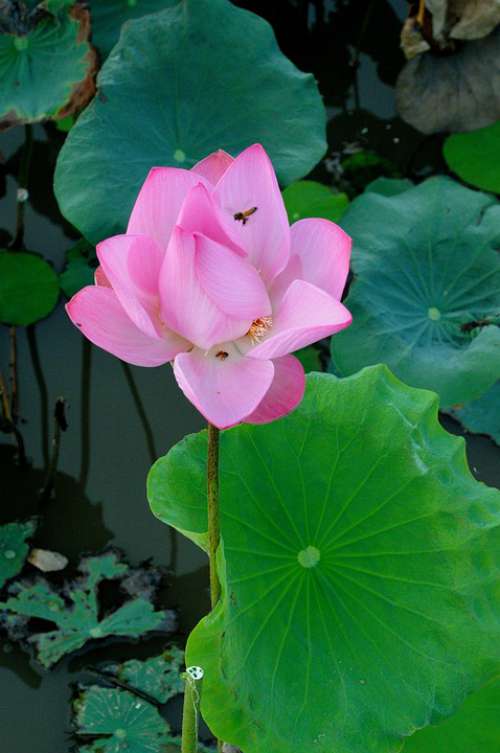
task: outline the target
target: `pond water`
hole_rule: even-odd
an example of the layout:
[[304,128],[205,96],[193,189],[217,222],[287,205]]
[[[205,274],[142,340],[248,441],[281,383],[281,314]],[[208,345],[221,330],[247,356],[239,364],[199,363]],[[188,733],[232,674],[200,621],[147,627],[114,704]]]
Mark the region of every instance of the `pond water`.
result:
[[[161,603],[178,610],[178,634],[173,636],[180,641],[208,608],[208,570],[205,557],[196,547],[158,522],[149,511],[145,494],[145,479],[150,464],[187,433],[201,429],[204,421],[178,390],[169,367],[149,369],[127,367],[106,353],[90,346],[68,321],[62,303],[52,315],[29,332],[18,330],[18,358],[21,428],[32,467],[21,470],[15,465],[9,438],[3,435],[0,453],[2,500],[0,522],[44,512],[36,545],[64,553],[74,568],[82,552],[95,552],[110,544],[122,550],[133,565],[151,558],[166,574]],[[313,23],[321,3],[309,3],[310,32],[306,34],[293,7],[287,4],[262,2],[238,2],[273,21],[283,51],[305,70],[314,71],[330,111],[329,146],[331,155],[350,142],[361,140],[397,165],[402,172],[438,166],[439,138],[427,140],[395,119],[393,85],[401,59],[397,38],[407,3],[379,3],[359,40],[359,23],[354,24],[356,3],[333,23]],[[69,724],[73,683],[88,678],[85,667],[98,661],[148,655],[163,644],[157,637],[137,645],[124,641],[65,660],[45,674],[11,643],[4,641],[0,651],[0,739],[4,753],[64,753],[72,748]],[[65,252],[74,242],[71,231],[58,215],[53,197],[47,194],[47,176],[52,172],[55,152],[63,137],[53,129],[37,127],[31,182],[32,202],[26,213],[26,247],[42,253],[61,271]],[[36,502],[53,433],[53,405],[60,395],[67,401],[68,430],[63,434],[54,497],[41,510]],[[7,166],[6,191],[0,202],[0,229],[14,232],[16,184],[10,169],[22,136],[14,129],[0,136],[0,150]],[[500,449],[484,437],[467,437],[470,464],[477,478],[500,487]],[[358,86],[352,87],[352,70],[346,64],[348,48],[359,44]],[[8,359],[8,329],[1,329],[0,352],[4,372]],[[324,165],[315,170],[316,177],[332,180]],[[458,433],[458,424],[445,418],[446,428]],[[172,719],[178,721],[178,708],[172,708]],[[287,6],[288,17],[278,10]]]

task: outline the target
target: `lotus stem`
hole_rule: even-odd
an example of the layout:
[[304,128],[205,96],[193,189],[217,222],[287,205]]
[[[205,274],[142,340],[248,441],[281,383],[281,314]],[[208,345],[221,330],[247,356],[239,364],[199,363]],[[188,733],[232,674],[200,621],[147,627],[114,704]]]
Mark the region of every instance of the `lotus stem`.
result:
[[201,687],[203,672],[200,667],[189,667],[184,675],[185,683],[182,726],[182,732],[181,753],[197,753],[198,747],[198,718]]
[[219,497],[219,429],[209,423],[208,428],[207,482],[208,520],[208,548],[210,571],[210,593],[212,610],[220,599],[220,584],[216,568],[216,555],[220,540]]

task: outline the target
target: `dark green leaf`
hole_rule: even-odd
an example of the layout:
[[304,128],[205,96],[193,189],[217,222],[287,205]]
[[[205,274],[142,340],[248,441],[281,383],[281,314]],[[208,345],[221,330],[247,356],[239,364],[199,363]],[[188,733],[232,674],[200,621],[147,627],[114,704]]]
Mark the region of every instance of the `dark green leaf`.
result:
[[[15,583],[10,588],[10,598],[0,605],[7,628],[16,636],[20,635],[23,619],[36,618],[54,623],[54,628],[47,632],[35,633],[29,637],[29,642],[35,645],[38,660],[45,667],[50,667],[63,656],[83,647],[88,641],[114,635],[136,638],[152,630],[165,630],[168,622],[172,623],[172,615],[168,612],[155,610],[150,598],[151,585],[148,589],[138,589],[123,580],[131,574],[128,565],[120,561],[115,552],[83,559],[80,564],[81,578],[67,585],[63,593],[59,593],[44,580],[38,579],[33,582]],[[131,597],[113,612],[100,618],[100,606],[98,600],[98,587],[105,580],[120,580]],[[67,606],[68,598],[72,606]]]
[[478,130],[455,134],[448,137],[444,144],[444,156],[451,170],[457,174],[463,180],[483,190],[500,193],[500,120],[494,124]]
[[[62,14],[60,7],[48,8],[57,15],[42,14],[38,24],[25,34],[0,34],[0,125],[4,127],[24,123],[31,123],[68,114],[78,107],[82,107],[93,93],[93,83],[94,53],[88,41],[88,13],[81,9]],[[65,5],[58,0],[51,0],[52,4]]]
[[185,0],[181,5],[132,21],[125,26],[119,42],[103,67],[98,80],[99,93],[71,130],[59,157],[55,178],[55,191],[63,213],[92,243],[123,231],[138,191],[150,168],[156,165],[173,165],[187,169],[213,151],[222,148],[234,155],[259,140],[269,152],[281,181],[287,184],[307,173],[325,153],[325,111],[313,77],[298,71],[280,52],[271,28],[264,20],[223,0]]
[[[500,564],[500,493],[475,481],[468,470],[463,439],[447,434],[438,423],[436,395],[404,386],[381,365],[344,380],[321,374],[309,375],[306,395],[299,408],[284,419],[261,427],[242,425],[221,434],[221,548],[219,552],[219,572],[223,589],[222,603],[196,627],[188,642],[187,661],[205,669],[201,712],[214,733],[248,753],[314,751],[321,753],[396,753],[407,735],[455,710],[466,695],[490,677],[500,658],[499,637],[498,573]],[[147,486],[153,512],[162,520],[198,537],[206,531],[204,457],[206,453],[206,432],[186,438],[153,466]]]
[[36,521],[28,521],[23,523],[15,522],[0,526],[0,588],[3,587],[6,581],[16,576],[22,569],[29,551],[27,540],[33,535],[36,528]]
[[66,253],[66,265],[64,270],[60,275],[60,286],[65,295],[70,298],[83,287],[94,284],[94,273],[98,264],[94,247],[89,244],[84,238],[77,243]]
[[391,195],[369,191],[352,202],[341,224],[354,240],[352,265],[355,277],[345,304],[353,314],[353,325],[332,338],[332,359],[341,375],[351,374],[366,365],[384,362],[402,379],[413,386],[429,388],[439,393],[443,407],[477,398],[500,378],[500,328],[494,324],[500,310],[500,257],[496,250],[500,237],[500,207],[492,197],[466,188],[444,177],[435,177],[409,189]]
[[150,14],[178,4],[181,0],[91,0],[92,36],[93,43],[105,58],[118,40],[121,28],[124,22]]
[[310,346],[293,353],[301,362],[306,372],[317,371],[322,371],[320,356],[318,350],[312,346]]
[[0,322],[13,325],[26,326],[46,317],[53,309],[57,302],[59,294],[59,287],[57,275],[49,264],[39,256],[25,252],[14,252],[0,251]]
[[169,726],[155,707],[132,693],[116,688],[105,688],[97,686],[92,686],[80,694],[74,705],[75,710],[76,734],[80,736],[94,736],[98,738],[88,745],[78,747],[79,753],[165,753],[167,744],[172,740]]
[[449,412],[462,423],[465,429],[471,432],[488,435],[495,440],[496,443],[500,445],[500,380],[478,399],[461,406],[454,406]]
[[184,652],[173,646],[162,654],[142,661],[134,659],[127,661],[120,665],[110,665],[105,668],[105,672],[114,676],[121,682],[148,695],[163,704],[175,696],[183,692],[183,681],[181,677],[181,669],[184,663]]

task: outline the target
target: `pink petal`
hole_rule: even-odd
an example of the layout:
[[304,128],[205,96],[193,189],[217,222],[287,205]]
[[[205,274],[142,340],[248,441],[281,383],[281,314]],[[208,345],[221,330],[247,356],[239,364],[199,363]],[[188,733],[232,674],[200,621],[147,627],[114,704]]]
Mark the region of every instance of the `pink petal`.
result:
[[[230,165],[214,189],[214,195],[226,213],[226,229],[235,242],[245,250],[268,285],[285,267],[288,261],[290,246],[290,234],[286,212],[273,167],[262,145],[256,144],[243,151]],[[252,210],[256,210],[246,217],[246,222],[234,218],[239,213],[247,213]]]
[[[272,361],[253,359],[242,356],[232,344],[222,346],[224,351],[215,348],[207,355],[198,349],[177,356],[174,363],[174,373],[180,387],[186,396],[209,422],[222,429],[232,426],[242,421],[255,410],[268,390],[273,380],[274,368]],[[224,359],[215,354],[228,353]]]
[[156,167],[151,169],[140,191],[130,216],[127,230],[127,234],[140,234],[147,235],[159,242],[162,248],[166,248],[173,228],[177,220],[180,210],[189,190],[200,183],[210,186],[202,176],[192,171],[170,167]]
[[215,185],[226,170],[233,161],[233,159],[228,153],[223,150],[218,150],[197,163],[193,166],[192,171],[202,176],[211,184]]
[[112,288],[97,286],[88,286],[79,291],[65,307],[71,320],[92,343],[129,363],[149,367],[161,365],[171,360],[190,345],[173,333],[166,333],[163,340],[148,337],[128,318]]
[[158,304],[158,280],[163,258],[163,251],[157,242],[146,236],[119,235],[107,239],[98,244],[96,250],[102,271],[109,282],[125,311],[135,324],[146,334],[152,337],[162,336],[157,314]]
[[223,212],[209,193],[205,186],[200,183],[189,191],[181,208],[177,224],[187,231],[200,233],[229,248],[242,257],[247,257],[246,253],[242,248],[235,244],[224,229],[226,221]]
[[311,219],[302,219],[291,226],[291,253],[299,257],[302,264],[302,279],[312,283],[321,288],[340,301],[348,274],[352,242],[350,237],[336,224],[325,219]]
[[94,276],[94,281],[95,285],[103,286],[107,287],[111,287],[111,285],[100,265],[95,269]]
[[305,376],[303,366],[296,357],[289,355],[273,360],[275,371],[274,378],[271,386],[256,410],[245,418],[246,423],[262,424],[270,422],[284,416],[296,408],[303,398],[305,387]]
[[254,358],[273,359],[288,354],[345,328],[351,323],[352,317],[348,310],[338,301],[324,291],[310,283],[300,280],[295,280],[288,289],[273,317],[273,324],[264,340],[246,352]]
[[254,269],[248,262],[224,247],[202,236],[190,233],[176,226],[167,250],[160,278],[160,292],[162,316],[168,326],[201,348],[207,350],[216,344],[228,340],[234,340],[244,335],[249,329],[253,320],[265,314],[256,312],[270,311],[270,302],[262,282]]

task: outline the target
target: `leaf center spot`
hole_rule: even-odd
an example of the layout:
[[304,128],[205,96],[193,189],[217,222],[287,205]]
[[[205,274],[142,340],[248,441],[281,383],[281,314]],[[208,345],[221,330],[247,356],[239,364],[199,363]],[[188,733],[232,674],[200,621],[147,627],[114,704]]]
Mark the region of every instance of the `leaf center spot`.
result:
[[174,151],[174,152],[173,156],[176,161],[180,163],[184,162],[186,159],[186,154],[182,149],[178,148]]
[[10,560],[14,559],[16,556],[16,552],[13,550],[6,550],[4,553],[4,555],[5,559]]
[[29,45],[29,39],[25,36],[17,36],[15,37],[14,38],[14,47],[19,51],[23,51],[27,49]]
[[429,318],[433,321],[438,321],[441,317],[441,313],[439,309],[435,307],[429,307],[427,313]]
[[127,732],[126,730],[122,728],[119,728],[115,730],[115,736],[121,739],[122,739],[126,738],[127,734]]
[[300,565],[305,568],[311,568],[316,566],[320,560],[321,555],[319,550],[315,547],[310,545],[298,553],[297,558]]

